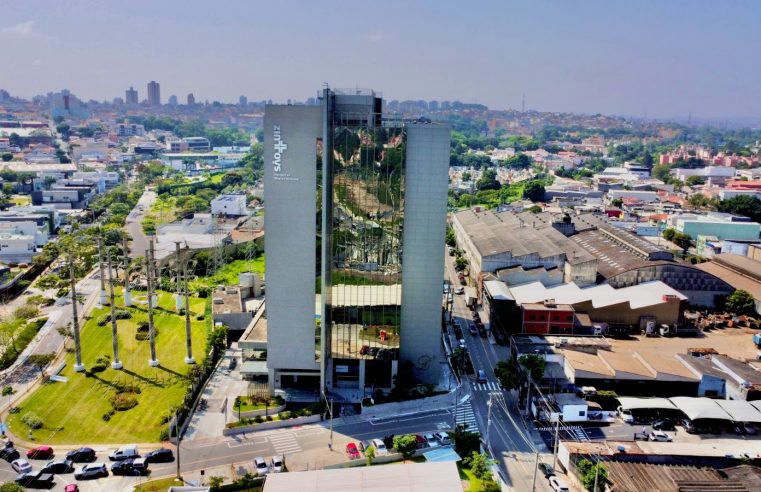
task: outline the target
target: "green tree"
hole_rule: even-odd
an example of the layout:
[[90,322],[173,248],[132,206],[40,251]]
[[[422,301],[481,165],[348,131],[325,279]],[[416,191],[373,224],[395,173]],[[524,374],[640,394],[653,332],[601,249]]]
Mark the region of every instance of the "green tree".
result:
[[3,153],[2,156],[2,160],[6,162],[10,161],[13,159],[13,155],[10,153]]
[[619,208],[623,205],[623,201],[622,198],[616,198],[611,201],[611,205],[615,207],[619,207]]
[[506,361],[500,361],[495,365],[494,372],[502,387],[507,390],[517,389],[520,385],[520,379],[519,370],[513,358]]
[[753,296],[748,291],[740,289],[741,290],[736,290],[727,296],[725,303],[726,309],[737,314],[747,314],[752,315],[755,311],[755,302]]
[[541,181],[537,180],[530,180],[526,185],[523,192],[523,198],[528,199],[535,202],[544,200],[545,192],[545,188]]
[[16,482],[6,482],[1,485],[0,486],[0,492],[24,492],[26,489],[20,485],[15,483]]
[[662,181],[665,183],[668,183],[670,176],[671,167],[667,164],[658,164],[653,167],[651,173],[653,177]]
[[696,186],[705,184],[705,179],[701,176],[689,176],[686,180],[686,184],[689,186]]
[[447,245],[447,246],[454,247],[456,246],[456,239],[455,234],[452,228],[448,227],[446,231],[446,236],[445,241]]
[[527,371],[530,372],[532,380],[536,382],[540,381],[543,378],[546,366],[546,362],[545,358],[536,354],[531,354],[527,355],[522,355],[518,360],[519,364]]
[[45,354],[33,354],[29,356],[28,360],[30,364],[38,368],[42,376],[44,368],[52,362],[55,358],[55,353],[47,353]]
[[220,476],[211,476],[209,479],[209,486],[212,490],[220,488],[224,482],[224,477]]
[[472,174],[468,171],[464,171],[466,172],[463,172],[461,179],[463,182],[467,182],[471,180],[472,178]]
[[490,168],[484,170],[481,176],[476,183],[477,190],[496,190],[500,189],[501,185],[496,179],[497,175],[496,171]]
[[677,232],[674,228],[668,228],[664,230],[662,234],[664,238],[668,241],[672,242],[675,236],[676,236]]
[[471,455],[463,460],[463,464],[469,468],[470,468],[476,478],[482,480],[491,478],[490,466],[494,463],[489,459],[485,453],[472,452]]
[[461,256],[458,256],[455,261],[455,268],[457,271],[461,271],[465,269],[468,265],[468,263],[467,259]]
[[375,450],[374,446],[370,446],[365,449],[366,463],[367,466],[371,466],[375,457]]
[[608,477],[607,471],[602,463],[598,462],[594,465],[589,459],[582,459],[577,464],[577,470],[581,478],[582,484],[586,490],[594,492],[602,492],[606,489],[605,485]]
[[692,240],[690,235],[685,233],[677,232],[674,237],[672,242],[681,248],[685,251],[690,247]]
[[22,138],[16,133],[14,132],[10,134],[9,139],[9,145],[11,146],[15,146],[23,149],[24,147],[24,142]]
[[394,437],[393,442],[393,446],[396,451],[402,454],[403,459],[406,460],[410,459],[414,454],[417,448],[417,441],[414,435],[407,434],[405,435],[398,435]]
[[453,434],[453,439],[455,451],[461,456],[469,456],[474,452],[478,452],[480,445],[480,434],[476,432],[470,431],[465,428],[463,424],[459,424],[456,428]]
[[740,195],[727,200],[723,200],[719,202],[717,207],[720,212],[725,212],[748,217],[757,222],[761,222],[761,199],[747,195]]

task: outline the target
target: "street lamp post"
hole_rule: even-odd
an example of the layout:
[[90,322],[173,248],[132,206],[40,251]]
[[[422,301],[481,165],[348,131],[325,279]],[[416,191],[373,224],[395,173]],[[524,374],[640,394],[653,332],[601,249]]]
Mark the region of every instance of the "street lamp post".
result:
[[74,372],[85,372],[85,367],[82,361],[80,338],[80,333],[77,308],[76,281],[74,261],[74,257],[71,251],[69,251],[68,260],[69,258],[69,269],[71,285],[70,292],[71,290],[73,334],[75,349],[75,354],[76,362],[74,366]]
[[[196,364],[192,354],[192,348],[190,312],[188,285],[188,276],[187,261],[182,261],[183,281],[184,288],[185,310],[185,320],[186,342],[186,350],[187,354],[185,360],[185,364]],[[189,248],[186,244],[185,251],[187,252]]]
[[111,365],[114,370],[122,369],[123,365],[119,359],[119,348],[117,324],[115,313],[115,305],[114,282],[113,273],[110,255],[108,256],[108,270],[110,294],[110,313],[112,329],[112,342],[114,359]]
[[489,399],[487,403],[488,410],[487,415],[487,425],[485,441],[490,457],[491,455],[491,450],[489,437],[490,433],[491,416],[493,403],[492,401],[493,393],[489,393]]

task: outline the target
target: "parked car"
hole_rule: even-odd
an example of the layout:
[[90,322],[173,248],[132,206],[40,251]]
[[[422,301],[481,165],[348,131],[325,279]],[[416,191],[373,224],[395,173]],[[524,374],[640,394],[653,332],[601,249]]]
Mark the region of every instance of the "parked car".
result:
[[658,430],[653,430],[650,434],[650,440],[653,441],[666,442],[670,442],[672,441],[672,437],[665,433],[665,432]]
[[20,474],[27,473],[32,471],[32,467],[30,463],[25,459],[18,459],[11,462],[11,466],[13,470]]
[[48,446],[39,446],[28,450],[27,454],[27,458],[34,459],[45,459],[45,460],[49,459],[53,456],[54,452],[52,447]]
[[79,462],[90,462],[96,460],[96,455],[95,451],[91,448],[87,447],[83,447],[67,452],[66,458],[76,463]]
[[282,455],[277,455],[279,456],[273,456],[271,460],[271,469],[273,473],[279,473],[283,471],[284,467],[284,459]]
[[464,339],[460,339],[458,343],[459,348],[462,350],[467,350],[467,348],[466,343]]
[[254,466],[255,470],[259,476],[265,475],[269,472],[269,468],[264,458],[262,457],[256,457],[254,460]]
[[460,295],[464,294],[464,288],[463,286],[459,286],[455,288],[454,293],[458,295]]
[[567,484],[562,479],[554,475],[549,478],[550,485],[554,491],[559,492],[569,492],[569,488]]
[[20,458],[20,454],[16,448],[12,447],[7,447],[0,450],[0,457],[6,461],[11,462]]
[[660,419],[652,422],[652,428],[656,430],[675,430],[675,421],[671,419]]
[[544,474],[545,478],[549,478],[553,476],[554,476],[554,470],[552,466],[546,463],[542,462],[541,461],[538,465],[539,470]]
[[385,444],[382,439],[379,439],[375,438],[377,439],[372,439],[371,443],[374,447],[377,455],[384,455],[389,454],[389,452]]
[[161,448],[148,452],[145,456],[146,463],[160,463],[173,462],[175,458],[171,449]]
[[368,353],[369,347],[370,349],[369,345],[362,345],[359,352],[360,355],[367,355]]
[[75,471],[74,477],[78,480],[94,478],[107,477],[109,474],[106,464],[100,462],[96,462],[83,465],[82,467]]
[[54,477],[52,474],[44,473],[39,471],[22,474],[15,478],[15,482],[23,487],[36,488],[52,488],[54,484]]
[[79,489],[77,484],[67,484],[65,487],[64,492],[79,492]]
[[436,439],[440,442],[442,446],[445,446],[451,444],[451,440],[449,436],[446,432],[440,431],[436,433],[435,434]]
[[346,445],[346,453],[349,459],[357,459],[361,458],[361,455],[356,444],[352,442],[351,442]]
[[632,414],[629,410],[625,410],[620,407],[620,405],[617,409],[618,414],[624,423],[634,423],[634,418]]
[[70,473],[74,471],[73,463],[69,460],[57,460],[55,461],[50,461],[42,468],[42,472],[46,473],[57,474],[63,474]]
[[468,328],[470,335],[474,336],[478,334],[478,332],[474,324],[469,322],[468,324]]
[[430,433],[423,435],[426,440],[429,447],[438,447],[439,443],[434,434]]
[[132,445],[123,446],[114,451],[109,455],[109,459],[113,461],[118,461],[132,458],[132,459],[141,457],[140,456],[136,445],[132,444]]
[[693,434],[698,432],[694,425],[693,425],[691,421],[685,419],[685,420],[680,421],[680,425],[684,428],[686,432]]
[[143,457],[137,459],[129,459],[115,462],[111,466],[111,472],[115,475],[143,475],[148,473],[148,465]]
[[756,435],[757,431],[755,427],[752,423],[744,423],[743,425],[745,432],[749,435]]
[[428,445],[427,441],[424,436],[416,434],[415,436],[416,442],[416,446],[419,450],[420,449],[428,447]]

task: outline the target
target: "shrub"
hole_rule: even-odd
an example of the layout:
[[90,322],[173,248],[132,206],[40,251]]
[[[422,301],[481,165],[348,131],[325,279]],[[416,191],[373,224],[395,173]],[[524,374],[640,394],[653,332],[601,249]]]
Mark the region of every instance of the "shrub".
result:
[[55,294],[56,297],[67,297],[69,294],[69,288],[64,287],[57,290]]
[[29,319],[37,317],[40,313],[38,308],[30,305],[21,306],[14,310],[13,315],[14,318],[19,319],[29,320]]
[[43,427],[43,422],[35,413],[29,412],[22,416],[21,421],[32,429],[39,429]]
[[20,413],[22,407],[16,406],[9,408],[9,413],[11,414],[15,414]]
[[[150,329],[148,321],[140,321],[138,324],[136,333],[135,338],[142,341],[150,339]],[[154,335],[158,335],[158,330],[154,327]]]
[[106,413],[102,415],[102,420],[107,422],[110,421],[111,417],[112,416],[108,413]]
[[110,362],[110,356],[104,355],[97,358],[95,362],[91,367],[89,371],[91,373],[96,373],[103,372],[109,366]]
[[264,422],[264,420],[262,416],[257,416],[254,418],[254,422],[258,424]]
[[123,309],[116,309],[115,311],[115,315],[116,319],[122,320],[123,319],[130,319],[132,318],[132,314],[129,310]]
[[138,403],[137,397],[134,393],[128,392],[126,393],[119,393],[114,395],[111,399],[111,405],[115,411],[125,411],[135,407]]
[[170,435],[169,430],[168,428],[164,428],[159,435],[159,440],[162,441],[167,441],[170,439]]
[[271,415],[267,415],[266,417],[266,421],[271,422],[269,421],[273,421],[273,417]]
[[202,321],[206,318],[205,317],[202,313],[200,316],[199,314],[196,318],[197,321]]

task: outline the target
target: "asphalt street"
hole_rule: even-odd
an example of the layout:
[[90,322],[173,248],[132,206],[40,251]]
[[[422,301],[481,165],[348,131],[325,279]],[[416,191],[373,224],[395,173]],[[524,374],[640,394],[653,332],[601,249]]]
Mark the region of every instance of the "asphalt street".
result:
[[132,239],[130,250],[130,257],[144,256],[145,252],[148,248],[148,237],[143,233],[142,221],[146,212],[150,210],[151,206],[155,202],[157,195],[154,191],[146,190],[141,197],[135,207],[130,213],[126,219],[124,228],[128,232]]
[[[489,409],[489,402],[491,398],[491,422],[488,426],[488,443],[492,453],[498,463],[502,477],[509,487],[519,490],[532,490],[538,450],[541,461],[552,461],[552,455],[548,456],[540,439],[534,440],[530,431],[532,424],[525,424],[511,393],[501,389],[494,374],[494,367],[498,361],[508,359],[510,355],[507,347],[496,344],[491,336],[484,338],[478,335],[469,335],[467,328],[469,323],[473,323],[473,316],[470,308],[466,306],[464,295],[454,295],[452,313],[454,322],[462,325],[465,343],[472,360],[475,373],[482,369],[487,377],[486,383],[476,381],[473,376],[464,376],[463,381],[463,392],[472,395],[468,404],[472,407],[476,422],[483,439],[486,440]],[[454,268],[454,258],[447,254],[445,258],[447,277],[454,287],[460,285]],[[535,490],[550,490],[549,485],[540,472],[536,478]],[[487,313],[480,312],[482,321],[488,327]],[[450,339],[454,341],[454,335],[450,329]]]

